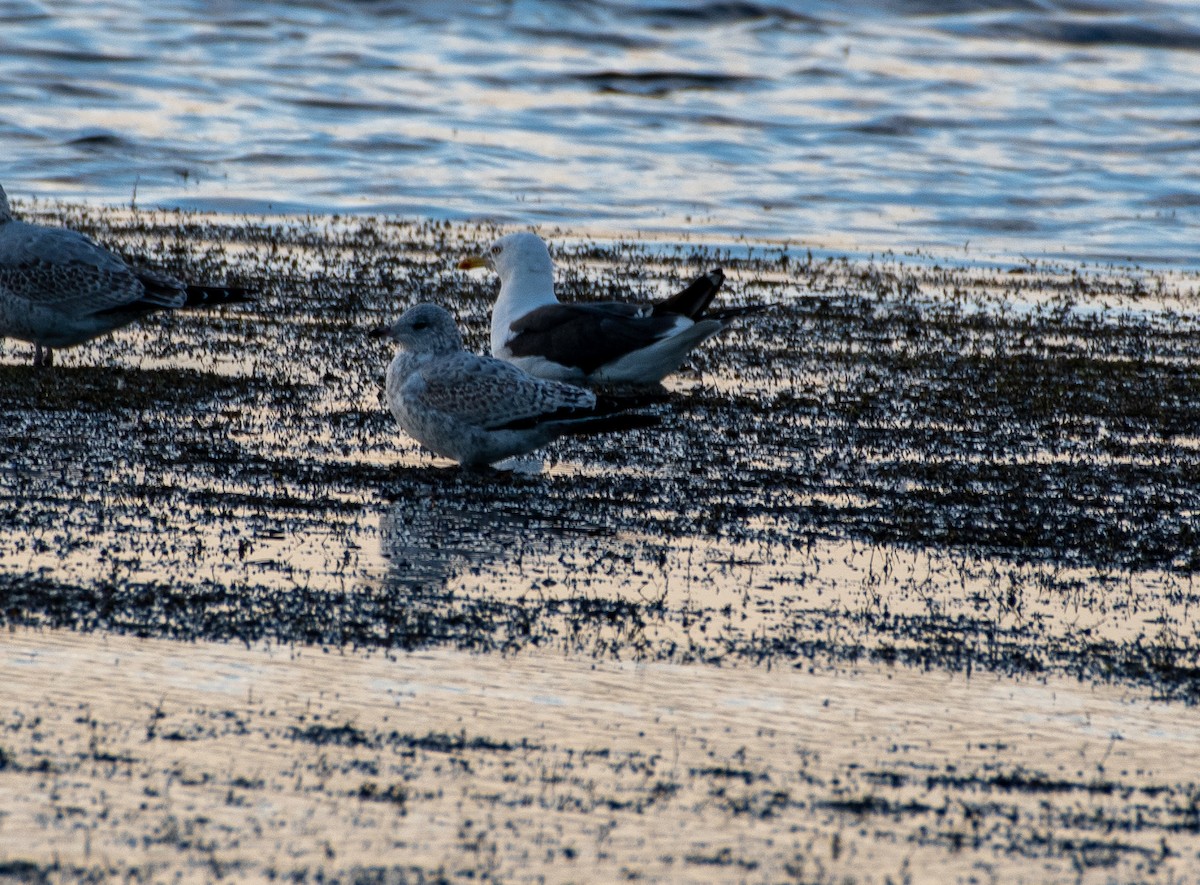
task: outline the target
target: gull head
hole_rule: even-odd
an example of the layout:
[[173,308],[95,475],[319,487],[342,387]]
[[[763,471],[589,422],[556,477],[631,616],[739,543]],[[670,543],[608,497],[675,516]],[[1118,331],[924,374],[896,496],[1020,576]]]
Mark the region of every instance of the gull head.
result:
[[414,353],[451,353],[462,349],[462,338],[450,313],[438,305],[425,303],[410,307],[394,324],[377,327],[370,332],[372,337],[389,338],[405,350]]
[[498,239],[481,255],[467,257],[458,264],[460,269],[487,267],[495,271],[503,284],[513,279],[519,274],[535,276],[539,275],[553,278],[553,264],[547,245],[538,235],[531,232],[517,232]]
[[7,196],[2,186],[0,186],[0,224],[12,220],[11,211]]

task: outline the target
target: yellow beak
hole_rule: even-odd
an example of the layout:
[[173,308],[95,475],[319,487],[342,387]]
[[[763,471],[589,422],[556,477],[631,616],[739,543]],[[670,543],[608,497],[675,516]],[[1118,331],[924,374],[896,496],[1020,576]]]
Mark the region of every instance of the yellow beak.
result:
[[469,256],[461,260],[458,264],[458,268],[465,270],[489,266],[487,260],[484,256]]

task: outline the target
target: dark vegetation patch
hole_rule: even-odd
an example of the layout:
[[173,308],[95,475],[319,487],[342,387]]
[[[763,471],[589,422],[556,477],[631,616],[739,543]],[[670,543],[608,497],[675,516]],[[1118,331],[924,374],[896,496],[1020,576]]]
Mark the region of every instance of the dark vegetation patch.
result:
[[483,736],[467,737],[465,733],[453,734],[433,732],[422,735],[394,731],[387,732],[362,730],[350,723],[335,726],[313,724],[304,728],[292,727],[288,735],[291,739],[319,746],[332,745],[350,747],[364,746],[373,749],[384,747],[444,753],[470,751],[507,752],[544,749],[524,739],[517,743],[506,741],[496,741]]
[[0,880],[9,883],[28,883],[28,885],[39,885],[51,882],[50,873],[53,868],[41,866],[31,861],[19,860],[5,860],[0,862]]

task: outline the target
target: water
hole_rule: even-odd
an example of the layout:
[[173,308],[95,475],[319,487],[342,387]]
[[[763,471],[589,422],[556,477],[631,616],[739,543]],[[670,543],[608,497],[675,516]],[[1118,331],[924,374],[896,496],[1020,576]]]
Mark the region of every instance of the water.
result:
[[1149,707],[1114,690],[1053,678],[1040,685],[868,665],[848,673],[597,663],[538,653],[502,657],[438,650],[399,657],[40,632],[15,631],[0,648],[6,695],[1,710],[6,767],[0,783],[0,856],[55,875],[45,881],[456,881],[597,881],[714,882],[865,882],[936,881],[1072,882],[1193,881],[1197,852],[1195,787],[1180,760],[1193,756],[1200,715],[1195,708]]
[[582,232],[730,241],[744,237],[855,251],[924,249],[947,256],[1035,256],[1193,266],[1200,208],[1200,10],[1186,1],[878,0],[864,4],[594,0],[584,3],[252,3],[175,0],[153,5],[107,0],[39,4],[17,0],[0,4],[0,178],[13,196],[86,200],[236,212],[383,213],[436,218],[481,218]]

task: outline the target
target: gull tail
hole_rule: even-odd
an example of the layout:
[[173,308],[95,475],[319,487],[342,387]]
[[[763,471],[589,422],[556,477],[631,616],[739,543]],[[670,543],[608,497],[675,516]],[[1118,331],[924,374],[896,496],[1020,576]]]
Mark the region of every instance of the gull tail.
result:
[[608,392],[597,393],[596,403],[592,410],[592,416],[598,417],[640,409],[668,402],[671,396],[664,388],[632,389],[611,388]]
[[639,394],[603,394],[598,396],[589,416],[563,423],[567,433],[574,435],[624,432],[658,426],[661,422],[660,416],[635,410],[663,401],[663,397],[656,393]]
[[696,279],[680,292],[654,305],[652,316],[673,315],[682,315],[697,321],[711,303],[724,281],[724,271],[720,268],[716,268]]
[[564,435],[588,435],[630,431],[658,426],[662,422],[658,415],[635,412],[621,412],[613,414],[562,422],[558,428]]
[[187,308],[198,307],[206,307],[232,303],[250,302],[254,301],[255,291],[245,287],[198,285],[188,284],[185,289],[186,299],[183,306]]
[[[525,417],[486,428],[493,431],[508,430],[527,430],[540,427],[551,427],[562,433],[572,433],[576,427],[597,426],[595,431],[581,430],[577,432],[608,432],[602,422],[612,419],[619,425],[622,420],[631,419],[634,423],[628,428],[650,426],[659,423],[658,416],[637,413],[632,410],[663,401],[664,397],[658,394],[648,395],[600,395],[592,406],[567,405],[550,412]],[[613,430],[626,429],[621,426],[613,426]],[[651,418],[651,423],[642,423]]]
[[770,309],[776,305],[770,304],[758,304],[754,305],[733,306],[721,308],[706,315],[704,319],[715,319],[723,323],[729,320],[737,317],[755,314]]

